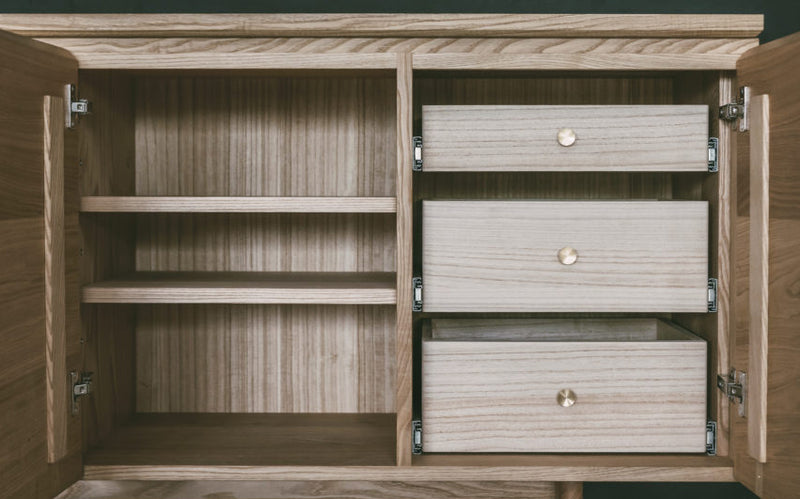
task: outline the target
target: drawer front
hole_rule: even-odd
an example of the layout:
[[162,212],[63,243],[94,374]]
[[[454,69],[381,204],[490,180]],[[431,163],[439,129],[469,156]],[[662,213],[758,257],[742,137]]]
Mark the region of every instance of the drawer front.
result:
[[705,452],[706,402],[706,344],[702,341],[589,342],[445,341],[424,339],[422,352],[422,416],[424,452]]
[[429,171],[708,171],[708,106],[688,105],[578,106],[457,106],[423,106],[423,170]]
[[504,311],[509,312],[707,312],[708,204],[703,201],[423,201],[422,239],[423,311],[430,312]]

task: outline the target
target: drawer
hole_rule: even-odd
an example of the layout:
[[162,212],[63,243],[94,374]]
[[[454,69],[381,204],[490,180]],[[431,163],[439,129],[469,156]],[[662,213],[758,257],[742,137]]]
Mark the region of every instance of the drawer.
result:
[[708,305],[708,203],[703,201],[422,201],[422,236],[423,312],[501,312],[707,312]]
[[705,452],[706,424],[706,343],[702,339],[671,324],[653,319],[581,320],[433,320],[425,326],[422,347],[422,419],[424,452]]
[[708,171],[708,106],[694,105],[570,106],[428,105],[422,111],[423,157],[424,171]]

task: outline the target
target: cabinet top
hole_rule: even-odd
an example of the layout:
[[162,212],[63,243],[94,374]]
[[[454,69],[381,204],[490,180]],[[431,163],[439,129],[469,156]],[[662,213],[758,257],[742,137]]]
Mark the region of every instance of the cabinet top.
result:
[[27,36],[40,37],[341,37],[512,37],[528,38],[549,37],[754,38],[763,30],[763,15],[619,14],[1,14],[0,29]]

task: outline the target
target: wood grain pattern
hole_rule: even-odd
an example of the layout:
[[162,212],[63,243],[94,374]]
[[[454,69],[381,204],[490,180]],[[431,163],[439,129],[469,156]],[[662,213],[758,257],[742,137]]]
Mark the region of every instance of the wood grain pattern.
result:
[[750,105],[750,247],[749,310],[750,320],[747,379],[748,454],[761,463],[767,462],[767,422],[769,323],[770,217],[769,203],[770,181],[770,167],[769,158],[770,146],[769,95],[753,96]]
[[86,196],[81,198],[81,212],[110,212],[123,213],[127,212],[150,213],[394,213],[396,209],[396,199],[391,197],[271,197],[203,196],[199,197],[187,196]]
[[557,484],[558,499],[583,499],[583,482],[561,482]]
[[[229,67],[239,69],[260,64],[256,69],[263,69],[265,61],[274,68],[294,60],[300,68],[308,60],[317,60],[322,55],[336,56],[412,53],[419,58],[414,65],[419,69],[457,67],[463,64],[486,67],[495,64],[509,68],[529,69],[666,70],[734,69],[736,58],[749,49],[759,45],[756,38],[530,38],[405,38],[316,37],[310,38],[144,38],[44,38],[46,42],[69,50],[79,61],[82,68],[137,68],[144,69],[186,67]],[[389,64],[388,60],[381,59],[381,64]]]
[[68,454],[68,419],[71,415],[69,401],[71,396],[66,365],[67,348],[66,327],[65,249],[64,204],[64,136],[65,108],[64,99],[60,97],[45,96],[43,100],[44,160],[43,170],[44,224],[44,268],[47,401],[47,427],[48,463],[57,462]]
[[[429,105],[422,108],[422,132],[424,143],[424,171],[707,171],[708,137],[708,106],[681,106],[441,106]],[[576,138],[572,145],[565,147],[556,140],[558,131],[565,128],[573,130]]]
[[416,455],[411,466],[219,466],[197,465],[193,466],[153,465],[86,465],[84,480],[308,480],[315,481],[338,480],[419,481],[472,481],[476,480],[535,481],[554,481],[673,482],[677,481],[698,482],[729,482],[733,480],[731,460],[705,456],[677,455],[541,455],[463,455]]
[[[487,201],[423,201],[422,221],[423,310],[427,312],[525,311],[640,312],[707,311],[707,284],[708,204],[704,202],[606,201]],[[578,259],[574,265],[562,265],[557,258],[558,250],[568,246],[577,249]],[[500,227],[496,220],[505,220]]]
[[152,303],[283,304],[396,304],[395,277],[394,273],[311,273],[209,272],[139,272],[126,277],[84,285],[82,289],[82,303]]
[[137,400],[136,407],[139,412],[328,413],[392,413],[394,409],[394,319],[394,306],[343,307],[339,306],[271,306],[171,305],[173,306],[138,306],[136,349]]
[[155,495],[161,499],[183,499],[187,497],[234,497],[238,499],[310,499],[315,498],[338,499],[414,499],[420,497],[431,499],[555,499],[555,483],[548,482],[461,481],[457,482],[395,481],[276,481],[251,480],[239,481],[210,480],[206,481],[107,481],[85,480],[77,483],[55,499],[126,499],[149,498]]
[[137,15],[89,14],[56,15],[42,14],[3,14],[0,18],[0,28],[29,36],[161,36],[229,36],[233,37],[262,36],[478,36],[482,37],[501,36],[540,37],[544,36],[595,37],[653,36],[670,37],[756,37],[763,28],[763,15],[664,15],[636,14],[632,15],[604,14],[451,14],[171,14],[141,14]]
[[395,196],[395,90],[393,80],[385,77],[345,78],[329,77],[217,77],[201,76],[165,77],[140,77],[136,82],[136,196]]
[[[80,441],[80,421],[69,421],[67,426],[69,455],[56,463],[48,464],[45,290],[45,233],[44,169],[45,162],[43,106],[44,95],[62,96],[65,84],[77,81],[77,63],[66,51],[0,31],[0,170],[0,288],[0,415],[1,438],[0,457],[0,499],[36,499],[55,495],[81,476]],[[67,254],[77,250],[77,161],[74,137],[64,135],[63,207],[64,247]],[[73,259],[64,259],[65,371],[80,364],[77,281],[78,262]]]
[[138,414],[86,454],[86,465],[201,465],[212,463],[221,466],[252,465],[305,466],[392,466],[394,462],[394,416],[386,414]]
[[[614,339],[613,331],[604,332],[610,339],[597,341],[590,332],[577,339],[557,337],[558,330],[530,322],[528,338],[518,339],[517,322],[511,337],[506,337],[503,320],[498,320],[492,335],[480,339],[475,337],[475,331],[467,332],[466,339],[440,339],[429,334],[422,338],[422,418],[424,431],[423,450],[428,452],[705,452],[706,396],[706,343],[687,332],[675,337],[661,336],[629,341],[630,331],[624,331]],[[555,396],[563,389],[571,389],[578,397],[573,407],[561,407]],[[653,417],[660,422],[655,427],[652,423]]]
[[[795,57],[800,47],[800,35],[796,34],[749,51],[738,63],[739,84],[751,86],[752,96],[769,95],[769,280],[769,363],[767,367],[767,462],[761,464],[748,455],[747,419],[737,418],[734,407],[732,441],[736,478],[762,497],[769,498],[791,497],[800,489],[800,477],[797,473],[800,463],[800,399],[797,380],[800,376],[800,366],[796,361],[800,345],[798,285],[800,281],[800,265],[797,258],[800,253],[800,178],[797,174],[797,158],[800,154],[800,124],[796,118],[800,110],[800,102],[796,90],[800,82],[800,61]],[[749,245],[749,178],[749,141],[746,136],[739,140],[737,189],[736,296],[736,341],[731,364],[741,370],[748,362],[750,314],[749,309]]]
[[410,55],[398,55],[397,86],[397,181],[397,220],[396,272],[397,280],[396,364],[397,454],[396,461],[398,466],[408,466],[411,462],[411,426],[413,403],[413,333],[412,304],[413,254],[413,196],[411,142],[413,122],[413,78],[412,59]]

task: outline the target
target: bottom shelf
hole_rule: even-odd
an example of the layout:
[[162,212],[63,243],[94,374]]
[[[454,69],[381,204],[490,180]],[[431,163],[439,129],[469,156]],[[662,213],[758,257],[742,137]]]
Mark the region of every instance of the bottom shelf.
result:
[[85,466],[119,465],[124,466],[150,465],[281,466],[395,466],[395,414],[266,414],[150,413],[135,415],[125,424],[116,429],[98,445],[90,449],[85,457]]

